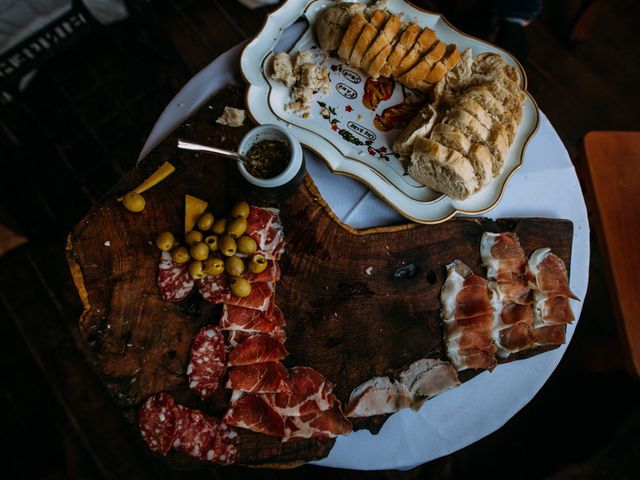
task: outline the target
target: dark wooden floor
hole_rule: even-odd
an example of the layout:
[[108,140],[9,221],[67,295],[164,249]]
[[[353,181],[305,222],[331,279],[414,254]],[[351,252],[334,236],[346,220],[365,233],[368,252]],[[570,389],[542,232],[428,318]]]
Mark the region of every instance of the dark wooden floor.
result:
[[[0,223],[29,238],[29,242],[0,258],[0,336],[4,341],[0,354],[0,430],[7,441],[3,449],[5,478],[209,478],[211,473],[167,471],[152,458],[122,418],[85,360],[76,325],[81,306],[71,282],[63,254],[66,233],[133,164],[154,121],[182,84],[217,55],[258,31],[266,11],[251,12],[231,0],[183,0],[176,2],[155,2],[145,16],[100,30],[76,44],[41,70],[15,103],[0,107]],[[597,245],[593,243],[590,286],[578,329],[561,365],[533,401],[497,432],[459,452],[408,472],[351,473],[310,467],[284,472],[227,469],[223,476],[273,478],[325,477],[352,478],[466,478],[472,475],[529,478],[640,478],[640,384],[624,371]],[[560,22],[557,2],[549,2],[541,19],[532,25],[533,47],[526,67],[534,97],[554,125],[579,168],[578,145],[585,132],[596,129],[639,129],[640,44],[636,32],[640,19],[640,4],[633,0],[612,0],[606,4],[584,43],[565,43],[568,21]]]

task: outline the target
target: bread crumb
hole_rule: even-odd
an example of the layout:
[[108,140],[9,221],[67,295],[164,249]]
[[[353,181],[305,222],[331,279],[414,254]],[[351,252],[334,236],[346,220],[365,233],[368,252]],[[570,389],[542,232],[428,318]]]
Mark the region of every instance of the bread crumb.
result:
[[360,113],[359,115],[358,113],[357,118],[359,121],[363,119],[363,117]]
[[245,111],[243,109],[239,109],[227,106],[226,105],[223,114],[217,120],[216,118],[216,123],[232,127],[239,127],[243,125],[246,115]]
[[111,242],[107,240],[107,241],[104,242],[104,246],[109,247],[111,246]]
[[365,273],[370,276],[372,274],[373,270],[373,266],[369,266],[365,269]]

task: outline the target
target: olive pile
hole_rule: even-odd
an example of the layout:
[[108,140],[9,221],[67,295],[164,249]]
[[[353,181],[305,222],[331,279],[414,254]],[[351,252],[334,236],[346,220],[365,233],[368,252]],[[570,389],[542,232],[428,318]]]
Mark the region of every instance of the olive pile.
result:
[[243,201],[235,204],[231,210],[229,218],[221,218],[216,220],[213,214],[205,211],[198,219],[196,223],[197,228],[185,233],[185,246],[177,245],[174,236],[171,232],[162,232],[156,239],[156,245],[163,251],[171,252],[172,260],[180,264],[189,262],[188,269],[190,275],[195,279],[201,279],[208,275],[217,276],[225,273],[230,276],[229,281],[231,293],[239,297],[247,297],[251,292],[251,284],[245,279],[240,276],[247,270],[253,273],[261,273],[267,268],[267,261],[262,254],[256,253],[257,247],[255,240],[245,234],[247,226],[246,218],[249,214],[249,204]]

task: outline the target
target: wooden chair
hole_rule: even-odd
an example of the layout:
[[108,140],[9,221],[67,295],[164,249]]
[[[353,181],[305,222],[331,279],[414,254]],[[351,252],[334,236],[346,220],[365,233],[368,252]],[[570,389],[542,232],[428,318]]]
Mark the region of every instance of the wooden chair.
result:
[[621,341],[625,349],[627,369],[636,377],[640,377],[640,249],[637,242],[640,235],[640,132],[620,132],[594,131],[587,134],[583,141],[584,177],[588,203],[593,214],[595,230],[603,257],[606,261],[606,271],[611,299],[617,319]]

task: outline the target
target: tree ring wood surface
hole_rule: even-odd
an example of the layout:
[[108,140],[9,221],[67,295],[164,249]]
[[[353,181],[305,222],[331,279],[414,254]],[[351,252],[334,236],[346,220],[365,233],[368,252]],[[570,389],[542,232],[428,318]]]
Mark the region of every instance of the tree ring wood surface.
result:
[[[567,220],[536,218],[492,220],[485,218],[456,218],[434,226],[407,224],[356,231],[341,223],[322,199],[310,176],[293,196],[279,204],[287,245],[281,262],[282,278],[277,284],[276,302],[285,314],[288,356],[283,362],[287,366],[312,366],[337,385],[334,393],[344,402],[353,388],[374,376],[391,374],[421,357],[444,357],[439,316],[439,293],[446,275],[445,265],[458,258],[480,274],[484,274],[479,255],[479,240],[484,231],[516,231],[527,254],[540,247],[549,247],[570,266],[573,224]],[[173,394],[177,402],[216,415],[224,413],[229,393],[222,388],[215,397],[203,402],[188,387],[186,369],[192,338],[203,325],[217,322],[220,309],[192,295],[177,305],[161,300],[156,279],[160,254],[153,241],[160,231],[182,232],[185,193],[207,200],[214,215],[224,215],[235,201],[248,197],[246,188],[233,162],[176,148],[176,138],[234,149],[251,124],[236,129],[215,124],[225,106],[243,107],[242,90],[230,87],[210,100],[118,183],[69,235],[66,253],[74,280],[85,308],[78,326],[90,349],[90,360],[137,433],[137,408],[148,396],[165,390]],[[252,466],[289,467],[326,456],[335,441],[314,439],[286,442],[240,429],[239,463]],[[176,165],[176,172],[144,195],[148,203],[140,214],[129,213],[115,199],[134,187],[166,160]],[[175,468],[211,468],[171,452],[164,460]],[[355,424],[375,430],[381,425],[381,418]],[[475,372],[465,372],[463,379],[469,379]],[[532,356],[540,349],[517,357]]]

